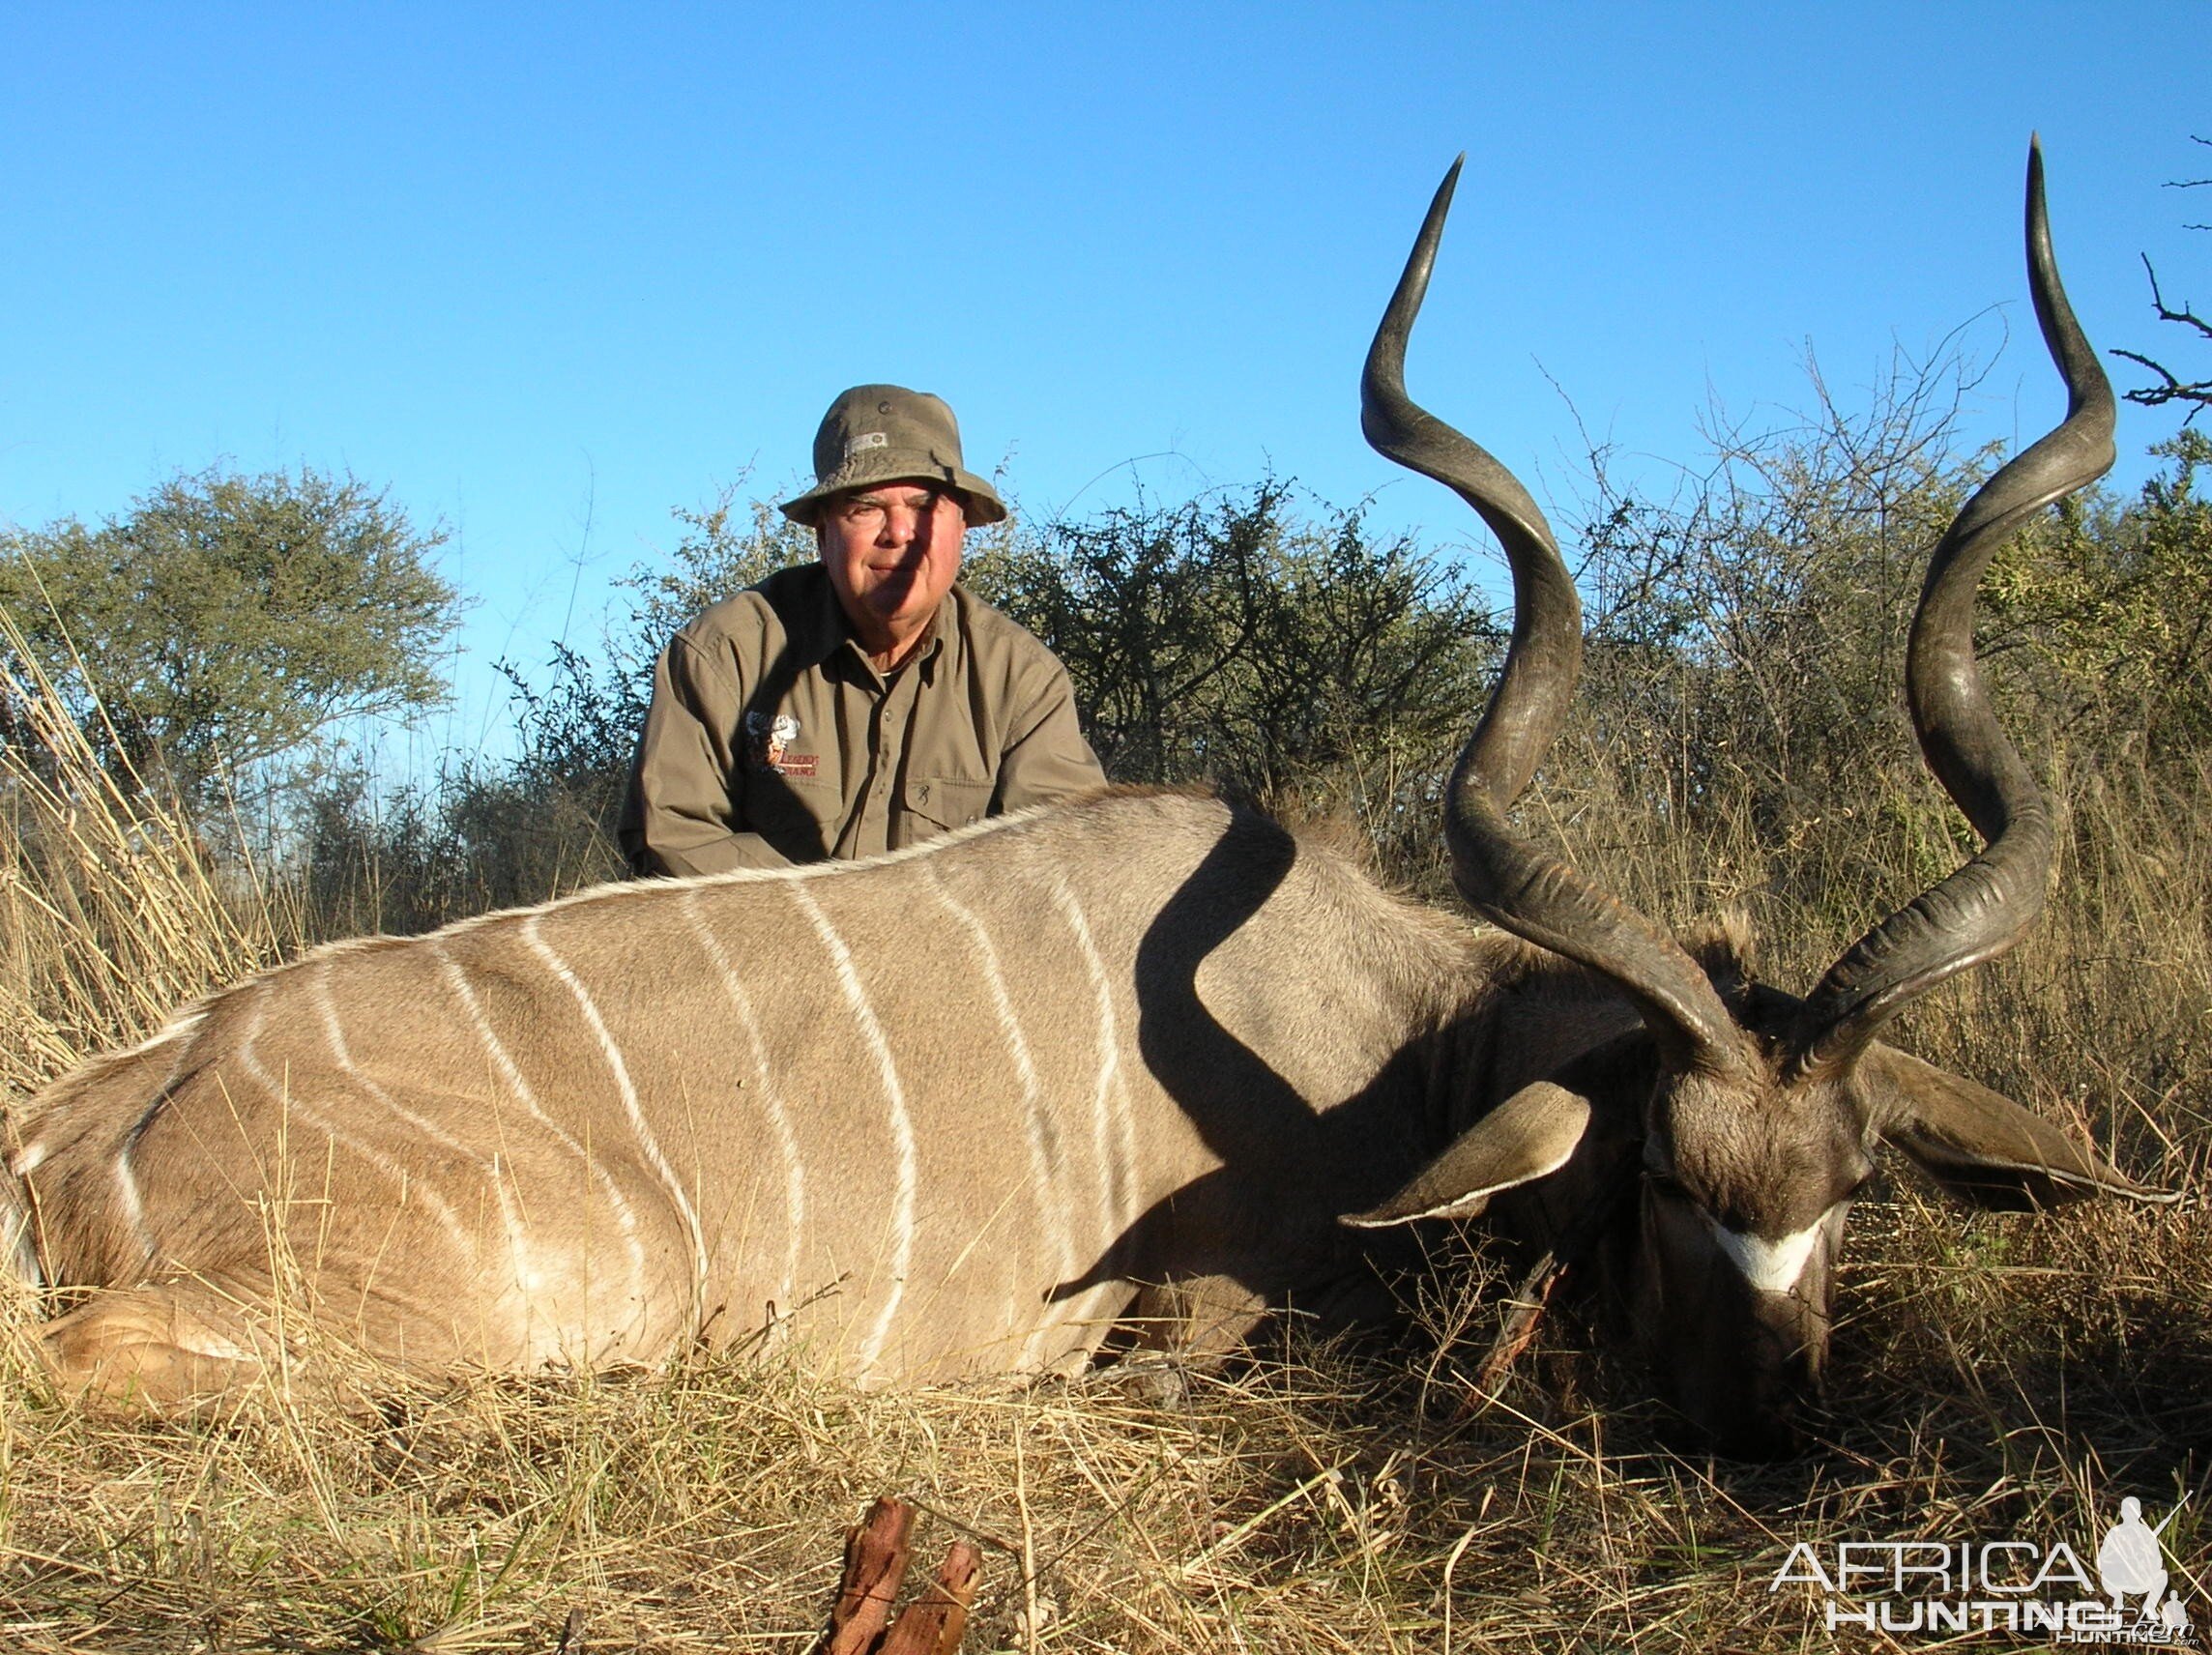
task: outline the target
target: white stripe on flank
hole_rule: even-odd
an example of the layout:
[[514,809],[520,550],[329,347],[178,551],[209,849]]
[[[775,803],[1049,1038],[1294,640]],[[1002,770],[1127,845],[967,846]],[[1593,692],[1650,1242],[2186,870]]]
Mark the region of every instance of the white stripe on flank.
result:
[[831,957],[842,989],[875,1059],[888,1105],[888,1120],[897,1158],[891,1220],[893,1232],[889,1294],[860,1354],[856,1377],[864,1376],[881,1354],[904,1295],[916,1232],[917,1159],[912,1122],[901,1083],[885,1033],[860,982],[849,949],[806,886],[795,881],[786,887],[807,917]]
[[540,915],[534,915],[521,927],[525,943],[572,993],[606,1060],[633,1133],[646,1157],[677,1204],[690,1239],[693,1258],[692,1323],[695,1332],[704,1313],[708,1267],[702,1229],[696,1208],[663,1153],[642,1112],[640,1101],[623,1055],[588,991],[568,966],[542,938],[539,928]]
[[685,917],[718,973],[749,1045],[760,1079],[760,1096],[782,1155],[786,1176],[787,1254],[782,1280],[773,1297],[786,1315],[794,1304],[806,1217],[805,1176],[798,1138],[771,1069],[761,1029],[750,1000],[722,948],[701,914],[696,890],[686,890],[681,902]]
[[[119,1143],[113,1173],[117,1194],[134,1239],[138,1242],[147,1266],[157,1263],[160,1250],[147,1222],[141,1192],[130,1161],[131,1151],[164,1104],[190,1049],[188,1043],[173,1058],[159,1086],[152,1090],[145,1108]],[[49,1147],[40,1143],[21,1150],[15,1170],[19,1176],[28,1173],[48,1158]],[[160,1044],[169,1037],[167,1031],[112,1060],[116,1062]],[[179,1018],[170,1027],[181,1033],[198,1025],[199,1014]],[[95,1059],[91,1067],[103,1066],[111,1060]]]
[[[955,898],[930,864],[921,866],[926,882],[946,908],[967,929],[991,994],[1001,1029],[1023,1091],[1034,1205],[1039,1222],[1059,1259],[1058,1280],[1069,1280],[1077,1270],[1074,1247],[1061,1177],[1060,1149],[1031,1051],[1010,998],[1001,962],[986,927],[975,914]],[[1007,1325],[1015,1328],[1026,1314],[1033,1325],[1023,1347],[1021,1364],[1025,1369],[1034,1367],[1034,1348],[1048,1330],[1033,1305],[1021,1304],[1018,1289]]]
[[[527,1246],[497,1176],[496,1162],[487,1160],[427,1118],[399,1104],[384,1088],[362,1070],[353,1059],[329,984],[328,961],[312,974],[313,990],[325,1029],[328,1045],[342,1073],[367,1096],[412,1129],[486,1172],[501,1206],[519,1281],[528,1268]],[[480,1268],[481,1253],[471,1234],[465,1247],[474,1267]]]
[[455,1248],[474,1263],[478,1252],[451,1205],[427,1181],[412,1180],[408,1170],[355,1136],[343,1131],[326,1115],[289,1090],[288,1087],[270,1074],[254,1050],[265,1019],[269,995],[265,992],[254,996],[238,1051],[240,1062],[251,1080],[270,1093],[283,1109],[325,1136],[334,1145],[345,1147],[372,1167],[398,1189],[400,1205],[405,1205],[411,1193],[419,1186],[422,1200],[438,1217]]
[[646,1311],[646,1259],[632,1207],[613,1178],[578,1142],[544,1113],[520,1070],[491,1026],[466,974],[434,939],[427,944],[440,962],[442,974],[472,1018],[480,1038],[512,1095],[557,1143],[577,1158],[597,1182],[623,1233],[630,1266],[632,1306],[639,1316]]
[[1755,1290],[1768,1293],[1787,1293],[1800,1278],[1813,1249],[1836,1210],[1832,1208],[1807,1228],[1776,1240],[1743,1234],[1722,1225],[1708,1213],[1703,1214],[1722,1252]]
[[414,1130],[452,1152],[474,1161],[480,1168],[487,1166],[485,1158],[448,1132],[435,1121],[396,1102],[381,1085],[367,1076],[353,1059],[329,984],[328,962],[313,974],[314,992],[331,1052],[347,1078],[374,1101]]
[[[1135,1217],[1136,1140],[1126,1091],[1121,1083],[1118,1021],[1111,983],[1085,915],[1059,869],[1053,869],[1049,883],[1052,899],[1069,924],[1091,982],[1098,1031],[1098,1072],[1093,1102],[1093,1127],[1111,1239],[1117,1239]],[[1120,1141],[1117,1146],[1109,1142],[1109,1122]]]
[[114,1164],[114,1179],[119,1200],[134,1239],[139,1243],[145,1263],[151,1267],[157,1261],[158,1247],[147,1224],[141,1193],[130,1162],[131,1143],[127,1141],[118,1150]]
[[488,1161],[487,1176],[499,1206],[509,1245],[509,1259],[516,1286],[523,1296],[522,1317],[526,1334],[535,1313],[530,1297],[546,1288],[546,1278],[538,1268],[530,1247],[527,1226],[517,1209],[507,1187],[507,1177],[499,1154],[495,1153]]

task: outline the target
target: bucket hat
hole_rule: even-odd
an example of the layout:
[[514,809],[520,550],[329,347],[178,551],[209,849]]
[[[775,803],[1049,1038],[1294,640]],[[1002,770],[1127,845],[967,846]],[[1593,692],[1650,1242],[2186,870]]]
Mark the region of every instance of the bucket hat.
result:
[[941,483],[962,494],[969,525],[995,523],[1007,516],[1004,505],[988,482],[964,469],[957,421],[949,406],[941,397],[893,385],[872,384],[848,389],[833,400],[819,426],[812,450],[817,486],[780,506],[787,518],[811,525],[821,503],[830,496],[884,482],[909,480]]

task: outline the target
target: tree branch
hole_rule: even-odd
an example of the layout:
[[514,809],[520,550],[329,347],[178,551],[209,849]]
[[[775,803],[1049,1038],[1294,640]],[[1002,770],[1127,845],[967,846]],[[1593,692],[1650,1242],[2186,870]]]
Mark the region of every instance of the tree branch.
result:
[[[2137,405],[2153,407],[2177,402],[2191,405],[2191,419],[2197,410],[2212,404],[2212,380],[2186,382],[2160,363],[2139,353],[2114,348],[2109,353],[2136,363],[2159,376],[2163,384],[2128,390],[2124,398]],[[2142,258],[2152,291],[2155,313],[2162,322],[2176,323],[2195,331],[2201,338],[2212,339],[2212,322],[2198,315],[2186,304],[2176,310],[2166,303],[2155,270],[2146,255]],[[2212,179],[2188,182],[2193,183],[2212,183]]]

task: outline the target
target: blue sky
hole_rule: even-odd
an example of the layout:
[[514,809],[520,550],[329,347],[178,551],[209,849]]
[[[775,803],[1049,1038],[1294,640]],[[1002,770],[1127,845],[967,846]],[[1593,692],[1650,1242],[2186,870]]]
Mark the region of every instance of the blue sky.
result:
[[[1133,476],[1168,498],[1277,471],[1340,503],[1379,490],[1378,520],[1466,536],[1455,501],[1372,456],[1356,434],[1358,362],[1430,189],[1455,152],[1470,162],[1410,374],[1415,392],[1557,500],[1571,494],[1580,422],[1653,472],[1696,456],[1698,417],[1714,396],[1756,425],[1804,404],[1807,347],[1848,401],[1898,346],[1923,354],[1956,327],[1994,366],[1972,414],[1979,435],[2033,437],[2060,407],[2024,296],[2017,218],[2026,135],[2044,134],[2061,268],[2099,345],[2176,346],[2150,319],[2139,255],[2201,307],[2212,202],[2160,185],[2212,171],[2203,0],[2132,4],[976,6],[891,7],[12,7],[0,22],[0,521],[114,513],[166,472],[211,463],[347,469],[452,533],[445,569],[478,597],[457,662],[462,700],[417,741],[497,747],[505,720],[491,657],[542,661],[554,637],[591,642],[613,577],[674,542],[670,511],[746,473],[760,493],[791,485],[831,393],[878,378],[941,392],[960,410],[972,466],[998,465],[1033,515],[1124,499]],[[2119,479],[2132,486],[2172,418],[2126,410]]]

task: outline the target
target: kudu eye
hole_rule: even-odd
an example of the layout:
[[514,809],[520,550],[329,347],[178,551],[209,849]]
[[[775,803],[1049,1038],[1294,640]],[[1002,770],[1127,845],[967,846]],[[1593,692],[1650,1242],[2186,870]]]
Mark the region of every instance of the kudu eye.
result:
[[1647,1192],[1661,1196],[1669,1200],[1696,1205],[1696,1198],[1678,1179],[1671,1169],[1646,1164],[1642,1173],[1644,1186]]

